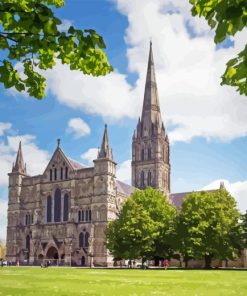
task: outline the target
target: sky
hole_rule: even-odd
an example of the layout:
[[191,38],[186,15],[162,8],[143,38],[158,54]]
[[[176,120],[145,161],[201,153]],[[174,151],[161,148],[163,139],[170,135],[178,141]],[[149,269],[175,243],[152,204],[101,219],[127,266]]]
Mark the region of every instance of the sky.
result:
[[220,181],[224,181],[226,188],[236,199],[239,209],[243,212],[247,210],[247,98],[239,95],[234,88],[220,85],[220,77],[224,72],[226,62],[243,49],[247,38],[247,30],[237,33],[235,37],[217,46],[213,42],[214,32],[210,30],[204,19],[191,17],[189,0],[67,0],[63,8],[55,10],[55,14],[63,21],[61,30],[68,28],[71,24],[80,29],[92,28],[102,35],[107,46],[106,53],[115,71],[106,76],[97,78],[73,71],[58,62],[55,68],[44,73],[47,80],[47,96],[40,101],[12,90],[7,90],[0,86],[0,238],[4,239],[6,231],[8,173],[11,169],[20,140],[22,141],[24,158],[29,175],[42,174],[56,147],[57,138],[61,138],[61,147],[67,156],[87,165],[91,165],[102,139],[104,124],[108,123],[108,134],[114,157],[118,164],[117,171],[117,178],[130,184],[131,176],[131,140],[138,118],[141,114],[150,38],[152,40],[157,82],[162,115],[171,145],[171,192],[179,192],[219,188]]

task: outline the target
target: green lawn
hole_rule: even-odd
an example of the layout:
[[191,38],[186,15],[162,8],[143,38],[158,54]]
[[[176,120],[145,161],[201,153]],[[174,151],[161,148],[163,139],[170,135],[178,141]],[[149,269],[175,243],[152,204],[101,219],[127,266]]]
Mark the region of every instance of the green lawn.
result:
[[121,269],[123,270],[101,269],[59,268],[5,267],[0,270],[0,295],[33,295],[37,296],[42,295],[60,295],[105,295],[109,296],[118,295],[181,295],[198,296],[205,295],[209,296],[214,295],[220,295],[224,296],[229,295],[247,296],[247,271],[224,271],[218,270],[214,271],[194,270],[133,270]]

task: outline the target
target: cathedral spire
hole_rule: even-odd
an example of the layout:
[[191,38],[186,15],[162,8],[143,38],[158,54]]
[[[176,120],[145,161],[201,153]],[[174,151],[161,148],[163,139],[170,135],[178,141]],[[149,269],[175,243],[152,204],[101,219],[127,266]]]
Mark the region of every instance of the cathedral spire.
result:
[[153,54],[152,47],[152,43],[150,40],[150,46],[148,64],[147,71],[145,88],[143,105],[142,114],[141,120],[144,125],[149,125],[150,123],[157,124],[160,126],[162,121],[161,118],[160,111],[160,107],[158,93],[156,81]]
[[101,146],[100,150],[98,154],[98,159],[103,158],[108,158],[112,160],[113,156],[112,158],[112,150],[110,149],[108,137],[107,125],[105,124],[104,134],[103,137]]
[[20,141],[18,150],[16,159],[15,164],[13,167],[12,172],[18,172],[16,173],[26,174],[26,169],[23,158],[22,150],[21,141]]
[[132,160],[131,164],[132,168],[132,185],[138,188],[142,189],[150,186],[160,190],[166,194],[170,193],[170,162],[169,164],[170,155],[169,140],[165,130],[165,127],[162,121],[156,80],[152,46],[152,41],[150,45],[145,87],[142,114],[141,119],[138,120],[136,131],[132,139]]

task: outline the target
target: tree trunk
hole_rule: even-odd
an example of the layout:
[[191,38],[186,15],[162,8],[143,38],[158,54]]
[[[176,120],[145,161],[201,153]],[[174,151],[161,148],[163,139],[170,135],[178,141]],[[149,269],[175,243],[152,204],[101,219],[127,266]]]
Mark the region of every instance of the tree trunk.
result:
[[212,256],[210,253],[209,255],[205,255],[205,269],[211,269]]
[[188,267],[189,257],[186,253],[183,258],[183,260],[185,264],[185,268],[187,269]]
[[142,263],[141,268],[144,269],[144,267],[145,259],[142,257],[141,260],[141,265]]

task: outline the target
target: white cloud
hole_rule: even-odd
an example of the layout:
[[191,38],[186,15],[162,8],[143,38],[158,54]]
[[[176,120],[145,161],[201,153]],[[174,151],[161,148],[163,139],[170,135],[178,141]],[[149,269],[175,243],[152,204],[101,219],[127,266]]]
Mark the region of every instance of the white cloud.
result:
[[116,72],[111,73],[106,76],[96,77],[83,75],[81,72],[75,71],[71,71],[67,65],[63,65],[58,61],[56,66],[53,70],[49,70],[44,73],[48,80],[47,81],[48,88],[57,98],[60,102],[72,108],[83,110],[91,114],[101,115],[108,118],[117,119],[124,117],[135,117],[137,113],[138,108],[136,108],[137,102],[133,93],[134,91],[128,83],[125,76]]
[[62,31],[66,31],[70,28],[69,27],[73,25],[73,22],[71,20],[67,19],[62,19],[62,24],[58,26],[58,30]]
[[98,148],[91,148],[89,149],[85,152],[86,153],[81,154],[81,158],[85,160],[90,164],[94,163],[93,162],[93,160],[97,159],[98,152]]
[[0,198],[0,240],[6,240],[6,235],[7,219],[7,204],[8,206],[7,200],[4,200]]
[[5,122],[0,122],[0,136],[4,136],[2,135],[4,134],[6,130],[8,130],[12,127],[11,123]]
[[72,108],[80,109],[91,114],[96,114],[117,120],[126,117],[135,119],[140,115],[145,81],[148,52],[148,39],[152,37],[158,87],[163,119],[168,127],[173,128],[170,134],[170,141],[189,141],[194,137],[204,137],[209,140],[216,139],[227,141],[247,135],[247,99],[238,95],[233,88],[220,86],[220,77],[224,71],[226,62],[244,47],[247,33],[247,29],[235,37],[235,43],[233,48],[223,48],[216,50],[213,40],[213,35],[204,19],[192,17],[190,11],[191,7],[187,0],[143,0],[141,6],[138,1],[126,0],[115,0],[117,9],[128,18],[128,25],[125,38],[126,42],[129,46],[127,52],[129,71],[137,73],[138,79],[133,87],[126,81],[126,76],[116,70],[105,77],[95,77],[83,75],[76,71],[70,71],[68,66],[59,64],[53,69],[45,73],[48,79],[48,88],[57,98],[60,102]]
[[215,180],[203,188],[201,189],[203,190],[218,189],[221,181],[223,181],[226,189],[228,190],[233,197],[235,197],[239,208],[241,212],[245,212],[247,209],[247,181],[240,181],[234,182],[232,183],[227,180]]
[[128,184],[131,184],[131,160],[127,160],[121,163],[117,166],[117,170],[116,175],[118,180],[122,181]]
[[67,132],[70,133],[74,134],[74,137],[77,138],[78,138],[89,135],[91,132],[91,130],[89,126],[85,121],[80,118],[71,118],[68,123],[68,125]]
[[26,135],[11,136],[7,135],[5,142],[0,136],[0,161],[1,165],[0,176],[0,186],[5,186],[8,182],[8,173],[11,172],[13,162],[15,161],[18,148],[20,140],[22,143],[22,148],[24,160],[27,164],[27,168],[28,174],[32,175],[41,174],[44,170],[49,161],[49,157],[48,152],[39,148],[38,147],[35,142],[35,136],[26,134]]

